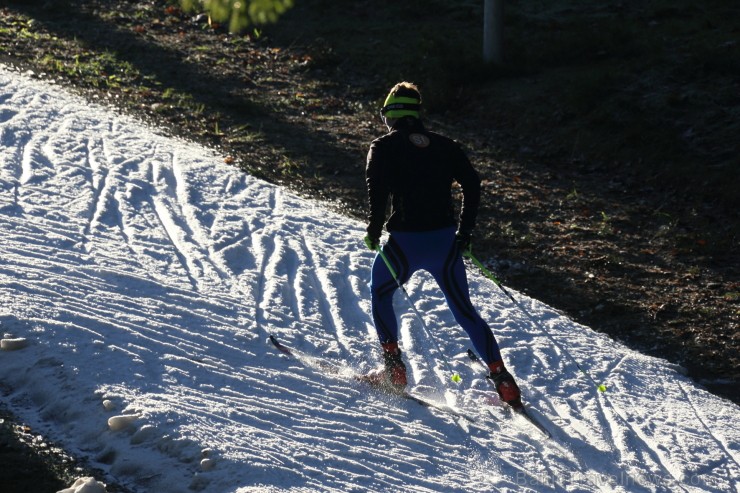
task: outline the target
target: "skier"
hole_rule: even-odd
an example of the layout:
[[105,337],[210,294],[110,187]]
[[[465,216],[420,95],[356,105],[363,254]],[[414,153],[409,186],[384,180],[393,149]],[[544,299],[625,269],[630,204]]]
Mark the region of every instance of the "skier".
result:
[[[515,408],[522,408],[519,387],[504,365],[498,344],[490,328],[471,303],[462,255],[471,250],[471,239],[480,200],[480,178],[462,149],[455,141],[425,129],[420,117],[421,95],[416,85],[402,81],[391,89],[381,110],[381,117],[390,132],[371,143],[367,158],[366,179],[369,202],[367,234],[364,240],[370,250],[378,251],[384,223],[390,235],[382,251],[393,267],[402,286],[416,270],[425,269],[432,275],[440,287],[455,318],[469,336],[473,345],[490,370],[489,374],[502,400]],[[384,366],[366,375],[363,380],[401,393],[407,384],[406,368],[398,344],[398,325],[391,300],[399,286],[381,256],[377,254],[372,268],[371,287],[372,318],[382,347]],[[453,180],[461,185],[463,197],[458,226],[452,199]],[[386,209],[389,198],[392,202],[391,212],[386,223]]]

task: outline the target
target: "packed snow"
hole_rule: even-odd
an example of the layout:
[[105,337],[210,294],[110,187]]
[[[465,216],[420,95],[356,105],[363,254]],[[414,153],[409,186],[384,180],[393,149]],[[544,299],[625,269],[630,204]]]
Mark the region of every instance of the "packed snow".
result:
[[[430,275],[416,273],[406,288],[436,340],[423,331],[402,295],[396,298],[412,393],[467,413],[475,422],[396,397],[381,395],[350,378],[379,364],[378,346],[369,313],[369,277],[373,254],[363,246],[364,224],[238,171],[212,150],[167,136],[153,128],[12,69],[0,65],[0,371],[2,402],[25,422],[134,492],[345,492],[356,491],[465,492],[731,492],[740,489],[738,405],[711,394],[683,375],[680,367],[638,353],[571,320],[539,301],[512,291],[519,307],[471,265],[468,270],[474,302],[498,336],[506,362],[523,387],[524,399],[554,435],[551,441],[521,420],[508,418],[496,403],[482,373],[465,355],[470,342],[454,321]],[[267,342],[270,334],[305,354],[337,363],[339,372],[284,356]],[[437,343],[463,382],[452,382]],[[83,477],[69,491],[102,485]],[[593,381],[607,385],[607,392],[598,392]]]

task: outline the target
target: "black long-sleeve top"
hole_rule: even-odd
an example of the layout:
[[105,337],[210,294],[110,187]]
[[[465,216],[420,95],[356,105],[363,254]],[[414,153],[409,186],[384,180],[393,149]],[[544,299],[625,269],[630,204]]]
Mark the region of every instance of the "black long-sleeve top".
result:
[[392,197],[392,208],[386,227],[389,231],[427,231],[457,225],[451,188],[454,180],[462,186],[463,200],[459,221],[459,230],[470,233],[473,229],[480,202],[480,177],[457,142],[439,134],[426,130],[420,120],[413,118],[405,118],[399,121],[389,133],[373,141],[367,157],[366,180],[369,200],[368,233],[371,237],[380,238],[385,220],[388,198]]

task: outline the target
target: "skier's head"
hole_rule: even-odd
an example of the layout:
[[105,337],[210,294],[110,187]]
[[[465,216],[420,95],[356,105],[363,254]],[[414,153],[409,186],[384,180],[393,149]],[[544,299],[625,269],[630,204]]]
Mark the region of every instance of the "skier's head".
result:
[[420,92],[418,88],[415,84],[408,82],[398,82],[390,91],[385,100],[384,105],[380,110],[381,116],[386,124],[390,128],[396,120],[406,117],[420,119],[420,109],[422,100]]

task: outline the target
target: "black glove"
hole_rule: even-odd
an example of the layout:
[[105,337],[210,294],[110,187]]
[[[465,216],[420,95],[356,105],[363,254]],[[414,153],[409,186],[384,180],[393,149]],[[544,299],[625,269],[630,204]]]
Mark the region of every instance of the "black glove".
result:
[[370,250],[377,251],[379,248],[380,239],[378,238],[373,237],[369,234],[364,237],[364,241],[367,246]]
[[459,250],[463,256],[470,256],[472,253],[472,247],[471,242],[472,236],[471,232],[459,231],[456,234],[456,244]]

